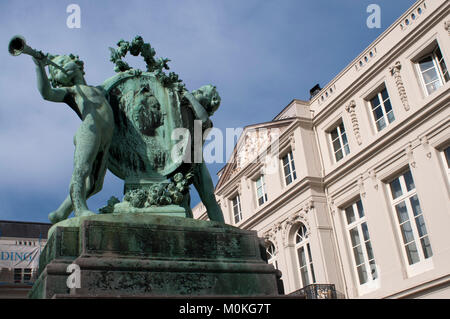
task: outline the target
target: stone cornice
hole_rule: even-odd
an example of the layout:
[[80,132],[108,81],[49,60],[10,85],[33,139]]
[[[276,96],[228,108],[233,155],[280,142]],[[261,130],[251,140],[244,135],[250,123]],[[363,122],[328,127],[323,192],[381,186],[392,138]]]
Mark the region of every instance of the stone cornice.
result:
[[[376,61],[350,85],[346,87],[343,91],[337,93],[335,99],[329,103],[321,107],[317,113],[317,108],[313,108],[313,110],[315,115],[313,121],[315,126],[316,125],[324,120],[337,109],[341,107],[348,100],[353,98],[355,92],[358,92],[366,83],[372,79],[374,75],[389,69],[389,65],[400,55],[404,52],[406,48],[412,45],[420,35],[427,31],[437,24],[441,22],[448,13],[450,6],[450,2],[448,3],[444,3],[441,7],[447,7],[447,11],[440,8],[436,10],[406,35],[388,52],[382,56]],[[340,73],[337,78],[342,76],[353,66],[354,62],[352,62],[349,66]],[[331,83],[337,83],[338,80],[333,79]],[[397,26],[398,22],[393,25]],[[377,39],[374,43],[379,42]],[[311,105],[315,102],[311,101]]]
[[[239,227],[243,229],[249,229],[270,215],[269,213],[278,209],[283,206],[292,199],[293,199],[299,196],[299,194],[303,193],[312,188],[323,188],[322,178],[308,176],[299,181],[287,189],[278,196],[256,211],[248,218],[241,223]],[[309,210],[315,205],[308,203],[312,200],[309,200],[302,209]]]

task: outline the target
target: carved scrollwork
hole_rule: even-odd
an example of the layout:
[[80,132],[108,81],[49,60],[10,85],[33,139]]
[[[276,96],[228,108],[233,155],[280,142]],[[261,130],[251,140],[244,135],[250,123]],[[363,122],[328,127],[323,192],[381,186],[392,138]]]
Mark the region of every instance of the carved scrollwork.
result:
[[362,143],[362,141],[360,132],[359,123],[356,114],[355,110],[356,106],[356,102],[353,100],[345,107],[346,111],[350,114],[350,117],[353,128],[354,133],[358,144],[361,145]]
[[389,69],[391,73],[395,80],[396,85],[403,105],[405,110],[408,111],[410,108],[408,101],[408,100],[405,87],[400,73],[401,68],[401,64],[400,61],[397,61],[394,66]]

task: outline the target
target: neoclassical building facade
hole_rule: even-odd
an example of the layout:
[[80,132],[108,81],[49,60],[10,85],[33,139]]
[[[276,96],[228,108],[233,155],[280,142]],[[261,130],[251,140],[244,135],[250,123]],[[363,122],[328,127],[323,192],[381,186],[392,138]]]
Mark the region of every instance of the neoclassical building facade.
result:
[[[227,223],[245,229],[252,229],[265,239],[269,262],[281,271],[285,292],[291,293],[311,284],[334,284],[339,295],[345,298],[450,298],[450,76],[448,70],[450,63],[450,2],[445,0],[419,0],[329,83],[307,101],[293,99],[272,121],[246,126],[228,162],[220,171],[215,193]],[[201,203],[193,209],[195,218],[207,219],[205,207]]]

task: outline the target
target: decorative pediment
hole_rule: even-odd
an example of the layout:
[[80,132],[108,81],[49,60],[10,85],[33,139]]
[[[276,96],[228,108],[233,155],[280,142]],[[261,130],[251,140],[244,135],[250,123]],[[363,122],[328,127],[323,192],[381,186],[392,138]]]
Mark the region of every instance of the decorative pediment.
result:
[[245,128],[237,143],[233,153],[226,166],[222,171],[217,187],[221,186],[235,174],[239,172],[251,163],[256,163],[261,159],[257,157],[260,156],[270,147],[270,145],[277,141],[290,124],[295,120],[293,119],[283,120],[249,126]]

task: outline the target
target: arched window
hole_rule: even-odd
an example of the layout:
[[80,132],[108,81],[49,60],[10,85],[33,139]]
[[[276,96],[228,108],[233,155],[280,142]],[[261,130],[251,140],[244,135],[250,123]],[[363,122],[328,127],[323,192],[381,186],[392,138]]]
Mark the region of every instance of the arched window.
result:
[[268,262],[268,263],[273,265],[276,269],[278,269],[278,265],[276,255],[276,250],[275,245],[271,242],[270,241],[266,243],[266,251]]
[[310,245],[306,227],[301,223],[295,237],[296,243],[295,247],[297,252],[299,270],[302,283],[303,288],[304,287],[311,284],[316,282],[314,271],[313,263],[311,253]]

